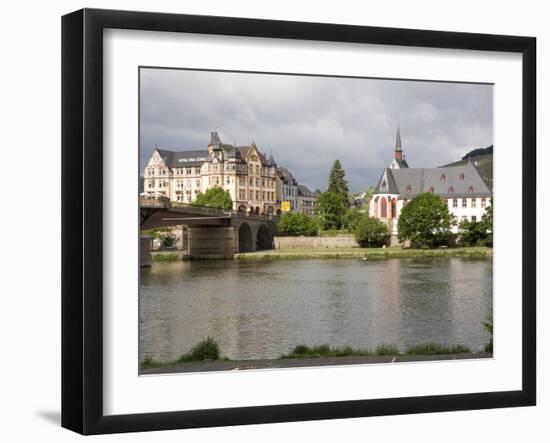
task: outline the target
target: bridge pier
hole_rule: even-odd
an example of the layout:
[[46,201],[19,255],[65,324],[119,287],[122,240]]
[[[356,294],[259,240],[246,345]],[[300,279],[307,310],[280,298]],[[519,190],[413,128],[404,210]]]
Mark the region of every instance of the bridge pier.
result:
[[231,258],[236,251],[235,246],[235,233],[234,228],[230,226],[226,227],[196,227],[188,226],[188,248],[190,258]]
[[152,266],[151,244],[151,240],[150,236],[144,235],[140,235],[140,267],[148,267]]

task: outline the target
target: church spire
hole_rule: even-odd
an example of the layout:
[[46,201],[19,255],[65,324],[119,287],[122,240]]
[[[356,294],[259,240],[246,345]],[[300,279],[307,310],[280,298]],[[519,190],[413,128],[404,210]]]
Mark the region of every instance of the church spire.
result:
[[402,149],[402,145],[400,133],[400,128],[398,124],[396,135],[396,139],[394,152],[396,161],[397,160],[402,160],[403,156]]

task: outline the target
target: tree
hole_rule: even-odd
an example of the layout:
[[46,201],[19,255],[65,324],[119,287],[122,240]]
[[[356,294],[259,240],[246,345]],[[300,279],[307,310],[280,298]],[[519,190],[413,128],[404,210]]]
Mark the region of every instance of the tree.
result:
[[294,212],[290,212],[282,215],[279,220],[278,229],[279,233],[283,235],[294,236],[312,236],[316,235],[318,227],[316,221],[307,215],[302,213]]
[[332,166],[329,177],[328,191],[336,194],[344,196],[347,201],[349,191],[347,181],[345,178],[345,172],[343,169],[339,160],[335,160]]
[[487,234],[485,242],[485,246],[493,247],[493,219],[494,203],[494,199],[491,199],[491,205],[487,208],[485,212],[485,216],[482,222],[484,224],[485,228]]
[[369,208],[369,204],[371,199],[372,199],[375,189],[372,185],[371,187],[369,187],[365,193],[366,194],[364,199],[363,202],[363,207],[367,209]]
[[342,223],[342,227],[349,230],[354,231],[358,223],[361,219],[363,217],[363,213],[357,208],[353,207],[346,212],[343,218]]
[[326,191],[320,195],[316,202],[317,206],[317,212],[323,229],[340,229],[342,226],[343,218],[346,213],[348,205],[347,199],[342,195],[330,191]]
[[400,241],[410,240],[413,245],[419,247],[434,247],[446,243],[451,235],[451,226],[454,225],[454,216],[449,212],[447,204],[438,196],[432,193],[420,193],[402,208],[398,223],[398,237]]
[[390,237],[390,233],[387,225],[379,220],[374,218],[370,218],[366,213],[358,222],[355,231],[355,238],[361,247],[380,247],[387,244]]
[[198,206],[213,207],[213,208],[230,209],[232,208],[233,204],[231,197],[228,191],[226,191],[219,187],[213,187],[208,189],[205,193],[199,192],[196,197],[194,204]]
[[486,210],[482,220],[477,222],[471,222],[467,220],[463,220],[459,225],[459,233],[460,243],[466,246],[485,246],[492,247],[493,243],[493,205],[491,204]]
[[459,234],[460,244],[464,246],[482,246],[486,243],[488,235],[486,223],[482,221],[478,222],[474,221],[462,220],[459,225]]

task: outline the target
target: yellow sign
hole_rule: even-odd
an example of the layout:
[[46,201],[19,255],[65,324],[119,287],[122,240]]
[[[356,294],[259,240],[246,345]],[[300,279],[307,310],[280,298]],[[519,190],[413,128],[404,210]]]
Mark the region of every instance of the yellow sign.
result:
[[284,212],[289,212],[291,209],[291,202],[289,201],[285,201],[281,202],[281,210]]

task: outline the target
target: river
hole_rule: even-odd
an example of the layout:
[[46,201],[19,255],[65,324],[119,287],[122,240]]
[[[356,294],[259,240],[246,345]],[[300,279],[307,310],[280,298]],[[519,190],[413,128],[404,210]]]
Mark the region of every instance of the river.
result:
[[419,343],[462,344],[477,352],[488,342],[489,336],[482,324],[492,305],[492,259],[437,258],[433,259],[395,259],[376,261],[366,261],[347,259],[248,261],[229,260],[156,263],[150,268],[141,269],[140,296],[140,361],[148,357],[162,361],[172,360],[187,352],[197,343],[209,335],[219,343],[222,355],[231,359],[272,359],[291,351],[297,344],[343,346],[372,349],[381,344],[394,344],[402,351]]

